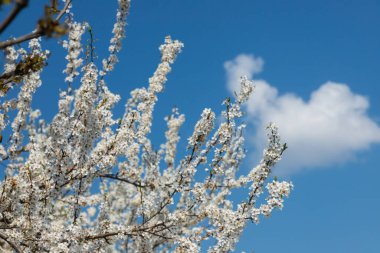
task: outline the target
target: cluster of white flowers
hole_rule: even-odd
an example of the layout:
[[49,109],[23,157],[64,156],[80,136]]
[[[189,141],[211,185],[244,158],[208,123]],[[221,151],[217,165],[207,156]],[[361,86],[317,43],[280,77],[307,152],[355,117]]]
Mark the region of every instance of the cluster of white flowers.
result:
[[[85,26],[70,19],[68,39],[63,45],[67,50],[66,82],[72,84],[73,90],[60,92],[58,111],[50,123],[40,119],[40,112],[31,108],[33,95],[41,84],[40,75],[43,68],[32,68],[23,75],[19,86],[10,85],[14,90],[19,89],[17,98],[4,99],[0,104],[0,158],[6,175],[0,180],[0,252],[206,252],[229,252],[233,250],[248,221],[258,223],[261,216],[269,216],[274,209],[281,209],[293,186],[290,182],[270,181],[272,168],[280,159],[286,147],[280,140],[277,127],[272,123],[268,125],[268,146],[259,165],[247,173],[236,176],[245,155],[241,105],[246,102],[253,91],[253,83],[244,76],[241,80],[241,89],[235,99],[227,99],[224,103],[226,108],[217,124],[215,113],[210,109],[204,109],[189,138],[185,157],[177,159],[180,140],[180,129],[186,118],[176,109],[165,119],[167,123],[166,140],[157,151],[148,136],[151,132],[154,109],[159,93],[163,91],[171,66],[183,47],[182,43],[167,36],[160,47],[161,61],[148,82],[148,87],[133,90],[125,106],[125,114],[120,118],[113,116],[112,108],[121,98],[112,93],[105,82],[105,73],[112,69],[117,61],[116,54],[120,51],[130,1],[120,0],[114,34],[109,51],[111,55],[100,69],[91,61],[83,63],[83,47],[80,42]],[[48,51],[42,51],[39,40],[30,40],[29,49],[7,48],[4,72],[9,73],[15,70],[19,58],[23,61],[32,60],[40,62],[47,59]],[[240,204],[233,204],[230,193],[235,189],[245,189],[248,195]],[[202,244],[206,240],[211,240],[212,244]]]
[[122,40],[125,36],[125,32],[126,20],[129,10],[130,6],[130,0],[118,0],[119,6],[119,7],[117,12],[116,21],[114,25],[113,31],[112,31],[114,35],[111,39],[110,42],[109,50],[110,54],[108,58],[103,60],[103,71],[100,72],[100,75],[103,76],[108,72],[112,70],[113,70],[114,66],[118,61],[117,54],[121,49],[121,45]]
[[[11,156],[16,155],[20,149],[23,143],[23,135],[22,131],[26,128],[28,115],[32,112],[31,108],[31,104],[34,93],[41,84],[40,75],[41,69],[34,71],[28,71],[22,78],[23,84],[18,95],[17,102],[16,106],[18,111],[11,125],[12,129],[12,134],[10,140],[10,145],[8,151]],[[38,59],[38,61],[45,61],[48,55],[49,55],[49,51],[42,51],[41,48],[40,43],[38,39],[32,39],[29,43],[29,48],[31,52],[27,55],[26,51],[19,50],[21,53],[21,57],[23,61],[33,61],[33,59]]]
[[254,89],[253,82],[254,81],[249,80],[246,76],[242,76],[240,81],[241,87],[240,91],[236,98],[237,103],[231,103],[230,98],[227,99],[222,103],[227,106],[227,110],[222,113],[224,117],[226,117],[229,124],[234,122],[233,121],[231,122],[234,118],[238,118],[242,116],[242,111],[240,107],[242,103],[244,103],[248,100]]
[[168,165],[170,167],[174,165],[175,156],[177,149],[177,145],[180,139],[179,134],[179,130],[181,126],[184,122],[185,121],[185,117],[183,114],[179,115],[177,107],[173,109],[173,113],[171,116],[164,118],[167,122],[168,129],[165,134],[165,135],[167,142],[166,144],[162,145],[162,147],[165,151],[165,161]]
[[155,92],[160,92],[163,90],[164,86],[163,86],[166,81],[166,76],[171,70],[170,64],[172,64],[176,58],[176,57],[180,52],[184,44],[177,40],[172,41],[171,37],[167,36],[165,39],[165,44],[161,45],[159,49],[161,53],[161,62],[158,67],[153,76],[149,80],[149,90]]
[[193,150],[197,150],[206,140],[208,136],[213,129],[214,128],[215,114],[211,109],[207,108],[205,109],[204,109],[201,115],[201,119],[196,123],[192,136],[188,139],[189,147],[193,149]]
[[68,52],[67,56],[65,57],[68,62],[66,68],[63,72],[67,74],[65,81],[71,83],[72,83],[74,78],[79,75],[78,68],[83,64],[83,59],[79,58],[82,51],[81,38],[85,30],[85,25],[81,24],[77,22],[69,23],[69,29],[68,40],[63,40],[63,46]]
[[292,183],[291,183],[284,181],[282,182],[274,181],[268,184],[267,184],[266,188],[267,188],[269,193],[269,197],[267,198],[267,202],[269,206],[270,210],[272,210],[275,208],[283,209],[283,198],[289,196],[290,192],[293,187]]
[[18,53],[13,46],[12,46],[5,48],[5,58],[6,62],[4,65],[4,73],[10,73],[16,69],[16,61],[19,55]]
[[253,91],[253,82],[246,77],[248,76],[242,76],[241,79],[241,89],[239,95],[238,94],[237,100],[239,103],[243,103],[246,102]]

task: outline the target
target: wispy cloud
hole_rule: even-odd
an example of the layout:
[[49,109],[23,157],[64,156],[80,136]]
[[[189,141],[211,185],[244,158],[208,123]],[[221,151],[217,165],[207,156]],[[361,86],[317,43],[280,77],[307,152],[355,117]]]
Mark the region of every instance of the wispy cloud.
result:
[[[310,94],[310,98],[306,101],[294,93],[279,94],[278,90],[264,80],[255,80],[256,89],[254,94],[248,102],[246,108],[247,120],[256,126],[254,137],[249,141],[257,147],[263,147],[265,142],[264,126],[271,121],[276,123],[279,127],[283,140],[288,143],[289,148],[284,156],[277,174],[290,174],[305,169],[331,167],[337,164],[346,162],[353,158],[358,151],[369,148],[371,144],[380,142],[380,128],[375,121],[370,118],[367,113],[369,106],[368,98],[352,92],[346,84],[331,82],[326,82]],[[263,60],[252,55],[240,54],[234,60],[228,61],[224,64],[227,75],[227,87],[232,91],[239,91],[238,76],[245,75],[254,79],[254,74],[261,72],[263,65]]]

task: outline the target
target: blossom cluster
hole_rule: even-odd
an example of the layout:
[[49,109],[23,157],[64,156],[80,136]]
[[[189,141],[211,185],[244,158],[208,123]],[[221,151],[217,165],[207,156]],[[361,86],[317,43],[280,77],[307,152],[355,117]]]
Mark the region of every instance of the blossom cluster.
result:
[[83,61],[79,56],[82,51],[81,39],[83,34],[85,30],[85,25],[75,22],[69,24],[69,31],[68,40],[63,40],[63,46],[68,52],[67,56],[65,57],[68,62],[66,68],[63,72],[67,74],[67,77],[65,79],[66,82],[73,82],[73,80],[79,73],[77,69],[82,65]]
[[130,0],[118,0],[118,4],[119,6],[117,12],[116,18],[117,20],[114,25],[113,32],[113,36],[110,41],[109,50],[110,56],[102,61],[103,65],[103,71],[100,71],[100,75],[103,76],[109,71],[113,70],[114,66],[118,61],[117,54],[121,49],[122,43],[121,45],[122,40],[125,36],[125,32],[126,20],[129,10],[130,6]]
[[[167,129],[164,141],[156,151],[149,136],[152,131],[153,114],[159,93],[163,91],[173,64],[183,47],[183,43],[168,36],[160,47],[161,60],[145,87],[133,90],[125,106],[125,112],[120,118],[113,114],[113,106],[120,101],[120,96],[112,93],[105,81],[105,74],[114,69],[125,33],[126,19],[130,5],[130,0],[119,0],[119,7],[107,58],[103,60],[100,68],[92,61],[87,61],[81,42],[86,25],[70,19],[68,38],[63,44],[67,50],[65,76],[65,81],[69,83],[70,89],[59,94],[58,111],[50,122],[42,119],[39,110],[32,110],[33,95],[42,84],[41,75],[44,67],[32,68],[24,74],[18,86],[11,82],[8,87],[18,91],[17,97],[11,98],[3,94],[0,106],[0,127],[2,133],[0,143],[0,161],[4,168],[4,176],[0,182],[0,252],[206,252],[229,252],[233,250],[247,224],[251,221],[258,223],[261,216],[269,216],[273,210],[282,208],[293,187],[291,183],[272,179],[272,169],[280,159],[287,145],[281,143],[277,128],[272,122],[268,126],[268,145],[259,164],[247,173],[239,172],[245,155],[243,114],[242,107],[254,90],[253,82],[245,77],[241,77],[241,89],[234,99],[228,99],[223,103],[225,108],[220,117],[210,108],[204,109],[192,133],[187,139],[187,154],[182,158],[178,158],[181,141],[180,131],[186,117],[175,108],[170,116],[166,117]],[[10,73],[15,70],[19,58],[23,61],[32,59],[47,60],[49,52],[42,50],[39,39],[32,39],[27,49],[7,47],[4,73]],[[238,204],[232,203],[231,192],[240,188],[248,194]],[[209,239],[212,244],[202,244]]]

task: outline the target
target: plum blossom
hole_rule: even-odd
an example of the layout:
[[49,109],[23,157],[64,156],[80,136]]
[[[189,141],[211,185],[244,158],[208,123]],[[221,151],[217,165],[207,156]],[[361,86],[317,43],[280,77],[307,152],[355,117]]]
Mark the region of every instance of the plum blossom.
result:
[[[191,135],[181,139],[181,128],[185,123],[185,117],[176,107],[166,119],[167,129],[163,134],[165,142],[158,146],[151,138],[154,112],[160,93],[164,91],[172,66],[183,47],[183,43],[168,36],[159,48],[161,59],[145,86],[131,91],[123,115],[117,115],[112,109],[121,99],[106,82],[106,74],[114,68],[125,32],[126,19],[131,1],[120,0],[109,50],[110,55],[99,68],[94,61],[83,61],[85,56],[81,39],[86,26],[71,19],[67,21],[69,26],[68,38],[63,44],[67,51],[64,81],[72,85],[70,89],[59,93],[58,110],[51,120],[43,119],[40,111],[32,108],[33,96],[42,84],[41,73],[44,68],[43,64],[31,68],[22,76],[20,86],[13,88],[19,93],[13,98],[4,97],[0,104],[0,120],[1,138],[8,141],[0,142],[0,161],[5,168],[5,176],[0,179],[0,252],[208,252],[212,253],[233,251],[243,231],[250,222],[259,223],[261,217],[269,217],[275,209],[282,209],[293,187],[292,183],[271,178],[272,169],[280,160],[287,146],[281,142],[278,128],[272,122],[268,126],[268,145],[259,164],[250,170],[240,170],[245,156],[244,133],[247,126],[242,122],[242,107],[254,90],[253,82],[245,77],[240,79],[241,89],[234,98],[225,99],[220,117],[209,107],[202,111]],[[14,71],[18,59],[44,63],[47,59],[49,52],[42,49],[39,39],[32,39],[28,48],[6,48],[5,72]],[[247,192],[236,204],[231,195],[237,189]],[[179,150],[187,139],[187,149]],[[73,80],[78,80],[79,85],[75,88]],[[214,244],[203,244],[208,239]]]

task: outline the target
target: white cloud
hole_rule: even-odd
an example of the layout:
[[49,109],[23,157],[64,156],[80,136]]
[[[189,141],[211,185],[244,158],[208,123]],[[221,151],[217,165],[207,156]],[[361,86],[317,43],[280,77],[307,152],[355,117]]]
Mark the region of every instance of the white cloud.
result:
[[[255,80],[256,87],[255,92],[246,105],[247,119],[256,126],[256,131],[251,141],[256,147],[261,148],[265,145],[265,132],[264,127],[268,122],[273,121],[279,126],[280,134],[289,147],[279,165],[278,174],[290,174],[304,169],[329,167],[346,162],[355,157],[356,152],[369,148],[371,144],[380,142],[380,126],[368,116],[369,101],[366,97],[353,93],[347,85],[333,82],[327,82],[323,84],[316,90],[312,92],[307,102],[293,93],[279,94],[277,89],[263,80]],[[251,78],[262,70],[263,60],[250,55],[242,54],[224,64],[227,74],[227,85],[230,90],[239,91],[238,76],[245,75]]]

